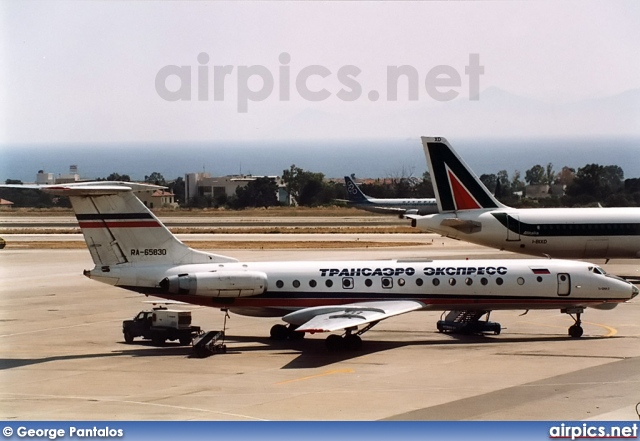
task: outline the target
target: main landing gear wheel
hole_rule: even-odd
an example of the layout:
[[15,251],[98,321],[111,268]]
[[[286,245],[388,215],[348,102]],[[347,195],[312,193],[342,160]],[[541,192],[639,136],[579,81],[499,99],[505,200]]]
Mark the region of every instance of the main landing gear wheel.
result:
[[347,334],[342,337],[338,335],[333,334],[329,335],[325,341],[325,345],[330,352],[335,352],[343,350],[356,351],[362,349],[362,340],[359,335],[355,334]]
[[288,339],[291,340],[299,340],[304,338],[305,334],[304,332],[297,332],[294,327],[281,324],[276,324],[271,328],[270,333],[270,338],[274,340],[283,341]]

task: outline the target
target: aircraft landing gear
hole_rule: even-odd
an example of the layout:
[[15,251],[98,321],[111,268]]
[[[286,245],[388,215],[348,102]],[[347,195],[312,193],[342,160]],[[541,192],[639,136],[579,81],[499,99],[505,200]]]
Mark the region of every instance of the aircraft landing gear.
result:
[[295,330],[296,328],[291,325],[287,326],[282,324],[276,324],[271,328],[270,333],[270,339],[281,341],[286,340],[299,340],[304,338],[305,334],[304,332],[299,332]]
[[361,330],[357,331],[357,328],[347,328],[346,332],[343,336],[335,335],[336,334],[329,335],[325,341],[325,345],[330,352],[335,352],[343,350],[352,351],[359,351],[362,347],[362,340],[360,336],[369,330],[380,321],[375,321],[370,323]]
[[571,337],[576,338],[580,338],[583,334],[583,329],[581,326],[581,315],[584,311],[584,308],[573,308],[569,309],[565,309],[560,311],[571,316],[576,323],[568,328],[568,333]]
[[343,350],[356,351],[362,348],[362,340],[360,336],[352,333],[348,333],[343,336],[335,335],[336,334],[329,335],[325,341],[325,345],[330,352],[335,352]]

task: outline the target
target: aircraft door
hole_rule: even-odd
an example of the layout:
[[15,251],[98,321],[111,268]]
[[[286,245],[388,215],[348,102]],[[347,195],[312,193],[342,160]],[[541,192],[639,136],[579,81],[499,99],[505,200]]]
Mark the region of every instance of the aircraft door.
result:
[[558,289],[557,294],[560,296],[568,296],[571,291],[571,281],[569,273],[558,273],[557,277],[558,285]]
[[519,217],[516,215],[506,215],[507,223],[507,241],[521,241],[520,234],[520,228]]

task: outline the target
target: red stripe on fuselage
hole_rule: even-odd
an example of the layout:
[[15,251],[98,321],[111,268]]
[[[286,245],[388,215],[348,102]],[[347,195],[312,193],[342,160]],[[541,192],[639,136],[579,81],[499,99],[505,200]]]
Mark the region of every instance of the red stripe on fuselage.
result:
[[[276,298],[268,298],[250,297],[234,298],[232,302],[221,301],[214,297],[187,295],[168,295],[152,294],[166,299],[204,306],[231,308],[251,307],[256,308],[296,309],[320,306],[343,305],[373,301],[377,302],[407,300],[401,296],[384,298],[347,298],[343,297],[327,298],[294,298],[290,297]],[[552,309],[569,305],[585,305],[606,303],[622,303],[629,299],[583,299],[551,298],[547,299],[535,298],[511,298],[507,299],[493,298],[478,299],[471,296],[469,297],[443,298],[414,298],[408,299],[421,302],[425,304],[426,309],[440,310],[443,306],[448,309],[453,306],[463,309],[483,309],[487,304],[493,309]]]
[[79,224],[80,228],[84,228],[88,229],[95,228],[150,228],[160,227],[160,225],[157,221],[153,220],[146,221],[80,221]]

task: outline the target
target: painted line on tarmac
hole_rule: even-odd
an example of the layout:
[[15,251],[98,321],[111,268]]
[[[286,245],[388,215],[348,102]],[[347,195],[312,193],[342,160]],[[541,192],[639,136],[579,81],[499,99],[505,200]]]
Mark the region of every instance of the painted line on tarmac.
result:
[[8,334],[0,334],[0,338],[4,337],[8,337],[24,335],[50,331],[57,330],[74,328],[78,327],[89,326],[101,323],[120,322],[122,321],[118,319],[114,319],[112,320],[107,320],[85,323],[65,326],[50,328],[46,328],[28,331],[14,333]]
[[345,373],[349,374],[350,373],[354,373],[354,370],[348,368],[346,369],[330,370],[323,373],[299,378],[288,380],[277,382],[276,384],[280,385],[281,384],[285,384],[295,382],[304,381],[321,377],[332,375]]
[[262,421],[269,421],[265,419],[245,415],[200,408],[164,404],[129,400],[123,400],[103,398],[76,396],[66,396],[42,394],[31,394],[9,393],[0,393],[6,397],[8,395],[19,397],[44,398],[51,399],[51,398],[60,399],[96,402],[133,404],[168,408],[209,413],[232,417],[242,418],[251,420]]
[[[586,324],[598,327],[604,328],[608,332],[602,336],[604,337],[613,337],[618,333],[617,329],[607,325],[592,322],[582,321],[582,324]],[[550,328],[564,328],[564,326],[558,325],[547,324],[539,322],[527,321],[522,321],[519,323],[524,323],[533,325],[538,326]]]

